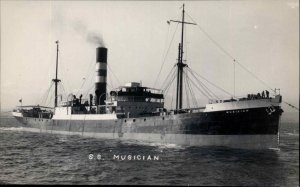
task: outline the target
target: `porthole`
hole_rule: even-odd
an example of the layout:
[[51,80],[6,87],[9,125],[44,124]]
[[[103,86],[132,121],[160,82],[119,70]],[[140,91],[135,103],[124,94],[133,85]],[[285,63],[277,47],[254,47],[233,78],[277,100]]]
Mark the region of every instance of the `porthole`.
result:
[[166,118],[162,117],[163,120]]
[[137,120],[133,119],[133,123],[134,122]]
[[124,122],[127,122],[127,120],[124,120]]
[[146,121],[146,119],[143,120]]

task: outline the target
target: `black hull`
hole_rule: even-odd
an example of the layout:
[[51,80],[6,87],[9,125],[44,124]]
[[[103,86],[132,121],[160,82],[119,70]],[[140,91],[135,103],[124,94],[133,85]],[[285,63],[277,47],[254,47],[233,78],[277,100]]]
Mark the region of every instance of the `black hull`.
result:
[[209,141],[207,145],[220,145],[214,139],[218,137],[222,139],[228,140],[230,145],[224,144],[228,146],[239,143],[233,141],[244,141],[240,139],[246,136],[247,140],[243,143],[250,144],[261,144],[260,140],[254,140],[253,138],[263,137],[263,141],[268,141],[272,146],[277,144],[277,138],[281,113],[280,107],[275,107],[275,111],[270,113],[267,108],[257,108],[226,111],[208,112],[190,113],[151,117],[127,118],[112,120],[59,120],[19,117],[16,118],[26,127],[36,128],[43,132],[59,132],[73,134],[85,135],[94,137],[113,138],[120,138],[153,142],[166,143],[172,143],[184,145],[198,145],[201,138],[205,138]]

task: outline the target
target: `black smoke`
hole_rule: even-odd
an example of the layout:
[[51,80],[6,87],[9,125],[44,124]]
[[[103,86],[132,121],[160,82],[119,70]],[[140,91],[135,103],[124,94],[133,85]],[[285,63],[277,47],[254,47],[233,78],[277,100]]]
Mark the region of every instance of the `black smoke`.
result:
[[88,33],[86,37],[87,41],[93,44],[95,44],[100,47],[105,47],[103,39],[101,35],[95,33],[89,32],[91,33]]
[[61,30],[68,29],[65,27],[68,27],[75,31],[77,34],[89,43],[98,47],[105,47],[105,44],[102,36],[100,32],[93,31],[87,28],[89,27],[83,22],[79,20],[74,20],[70,19],[64,15],[60,9],[56,9],[58,10],[55,10],[53,21],[51,24],[53,24],[54,27],[61,32],[63,31]]
[[86,40],[86,41],[90,43],[101,47],[105,47],[104,41],[101,34],[99,33],[88,30],[87,26],[83,23],[80,21],[75,21],[74,23],[73,21],[72,27],[79,35],[83,36]]

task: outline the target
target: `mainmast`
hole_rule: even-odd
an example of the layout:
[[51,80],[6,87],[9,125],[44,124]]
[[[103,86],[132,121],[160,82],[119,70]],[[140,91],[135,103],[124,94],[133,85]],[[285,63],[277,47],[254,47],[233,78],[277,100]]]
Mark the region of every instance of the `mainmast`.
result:
[[183,68],[187,66],[184,62],[183,64],[183,52],[184,54],[183,47],[184,28],[184,24],[190,24],[197,25],[194,23],[185,22],[184,19],[185,12],[184,8],[184,4],[183,3],[182,10],[182,21],[169,20],[171,21],[169,22],[174,22],[181,23],[182,28],[181,37],[181,42],[179,45],[179,50],[177,68],[178,68],[177,75],[177,89],[176,96],[176,110],[178,110],[182,109],[182,103],[183,85]]
[[56,41],[57,49],[56,64],[56,75],[55,79],[52,79],[52,80],[55,84],[55,96],[54,107],[57,107],[57,97],[58,99],[57,94],[57,88],[58,82],[62,81],[58,79],[58,59],[59,45],[59,41]]
[[179,94],[178,94],[179,96],[178,101],[179,105],[177,109],[178,111],[178,109],[182,109],[182,94],[183,84],[182,86],[183,78],[183,67],[184,67],[187,65],[183,63],[183,45],[184,29],[184,13],[185,13],[184,9],[184,5],[183,3],[182,18],[182,23],[181,21],[182,27],[181,39],[181,43],[180,48],[181,46],[180,55],[180,61],[178,65],[179,72],[178,76],[180,85],[179,85],[178,84],[177,87],[178,90],[178,86],[179,86]]

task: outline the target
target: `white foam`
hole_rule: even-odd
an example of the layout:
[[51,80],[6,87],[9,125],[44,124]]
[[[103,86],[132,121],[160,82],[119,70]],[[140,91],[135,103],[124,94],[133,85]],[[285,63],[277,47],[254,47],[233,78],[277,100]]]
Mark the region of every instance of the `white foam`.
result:
[[269,148],[267,149],[278,151],[279,153],[280,149],[281,148]]
[[292,136],[299,136],[299,133],[286,133],[287,135]]
[[0,130],[13,131],[21,131],[25,128],[21,127],[0,127]]
[[0,130],[7,131],[19,131],[34,132],[40,132],[40,129],[33,128],[21,127],[0,127]]

